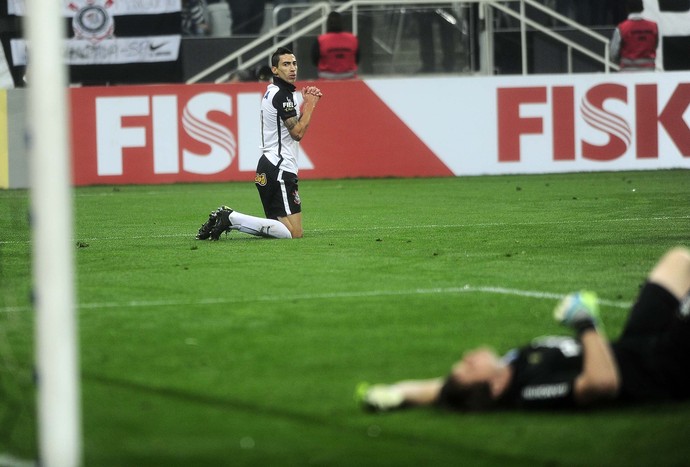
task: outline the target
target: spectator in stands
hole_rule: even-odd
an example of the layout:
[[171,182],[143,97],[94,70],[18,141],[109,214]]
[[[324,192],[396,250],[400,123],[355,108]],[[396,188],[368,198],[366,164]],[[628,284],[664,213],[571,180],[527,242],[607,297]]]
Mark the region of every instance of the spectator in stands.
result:
[[359,61],[359,46],[358,39],[354,34],[344,31],[343,19],[340,13],[334,11],[328,14],[327,23],[327,32],[318,36],[312,47],[312,61],[317,66],[319,78],[336,80],[355,78]]
[[208,8],[206,0],[183,0],[181,13],[182,21],[182,34],[188,36],[205,36],[210,33]]
[[[378,5],[360,5],[357,9],[356,21],[357,25],[357,29],[356,33],[359,44],[359,54],[360,60],[358,64],[358,72],[361,74],[373,73],[374,69],[374,38],[373,34],[374,24],[374,17],[377,13]],[[344,24],[354,24],[355,20],[351,10],[342,12],[343,19]],[[333,0],[337,3],[342,4],[348,0]]]
[[656,51],[659,39],[658,25],[653,21],[642,18],[643,4],[642,0],[626,0],[626,6],[628,13],[628,18],[619,24],[614,32],[610,47],[610,55],[613,62],[618,63],[622,71],[651,71],[655,70]]

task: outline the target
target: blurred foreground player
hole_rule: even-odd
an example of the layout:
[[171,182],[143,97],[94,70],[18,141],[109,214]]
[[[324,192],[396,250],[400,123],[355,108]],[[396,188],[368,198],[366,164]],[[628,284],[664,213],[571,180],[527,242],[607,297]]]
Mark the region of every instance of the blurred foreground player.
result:
[[452,368],[449,376],[430,380],[411,380],[388,385],[358,385],[356,396],[365,409],[383,411],[412,406],[436,405],[445,409],[463,411],[485,411],[505,409],[569,409],[619,403],[653,402],[690,399],[690,250],[678,247],[667,252],[651,271],[630,314],[619,340],[609,343],[600,329],[596,294],[589,292],[582,292],[568,296],[556,307],[554,315],[557,320],[575,330],[578,339],[563,337],[542,337],[521,348],[513,349],[501,358],[487,347],[468,352]]

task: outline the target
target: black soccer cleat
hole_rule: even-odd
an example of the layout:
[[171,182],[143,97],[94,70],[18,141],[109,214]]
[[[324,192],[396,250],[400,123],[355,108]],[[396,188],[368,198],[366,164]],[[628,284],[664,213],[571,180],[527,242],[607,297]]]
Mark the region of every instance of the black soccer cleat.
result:
[[211,230],[209,235],[211,240],[219,240],[222,233],[230,231],[232,226],[229,217],[233,210],[226,206],[221,206],[216,212],[216,220],[215,224]]
[[196,234],[196,239],[201,240],[206,240],[211,236],[211,232],[217,221],[217,216],[218,210],[210,212],[208,219],[201,227],[198,231],[197,236]]

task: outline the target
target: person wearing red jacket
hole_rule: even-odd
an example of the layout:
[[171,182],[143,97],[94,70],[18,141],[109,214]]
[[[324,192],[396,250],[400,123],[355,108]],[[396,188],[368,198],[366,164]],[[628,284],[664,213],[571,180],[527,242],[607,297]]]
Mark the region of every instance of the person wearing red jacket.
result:
[[327,19],[327,32],[318,37],[312,48],[312,61],[317,66],[319,78],[336,80],[341,79],[350,79],[356,77],[359,60],[359,44],[358,39],[354,34],[344,31],[342,16],[337,12],[331,12]]
[[655,70],[656,51],[659,39],[658,25],[653,21],[647,20],[642,17],[643,5],[642,0],[627,0],[626,5],[629,14],[628,18],[619,24],[614,31],[610,47],[610,55],[612,61],[619,64],[621,71],[651,71]]

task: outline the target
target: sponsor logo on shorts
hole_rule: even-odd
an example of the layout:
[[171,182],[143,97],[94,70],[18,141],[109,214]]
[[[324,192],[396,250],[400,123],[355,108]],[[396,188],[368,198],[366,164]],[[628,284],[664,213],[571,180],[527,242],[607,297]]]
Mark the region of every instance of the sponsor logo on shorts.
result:
[[265,173],[257,173],[255,177],[255,183],[258,185],[262,186],[266,186],[267,184],[267,177]]
[[298,191],[294,191],[293,194],[294,203],[298,205],[301,204],[301,200]]

